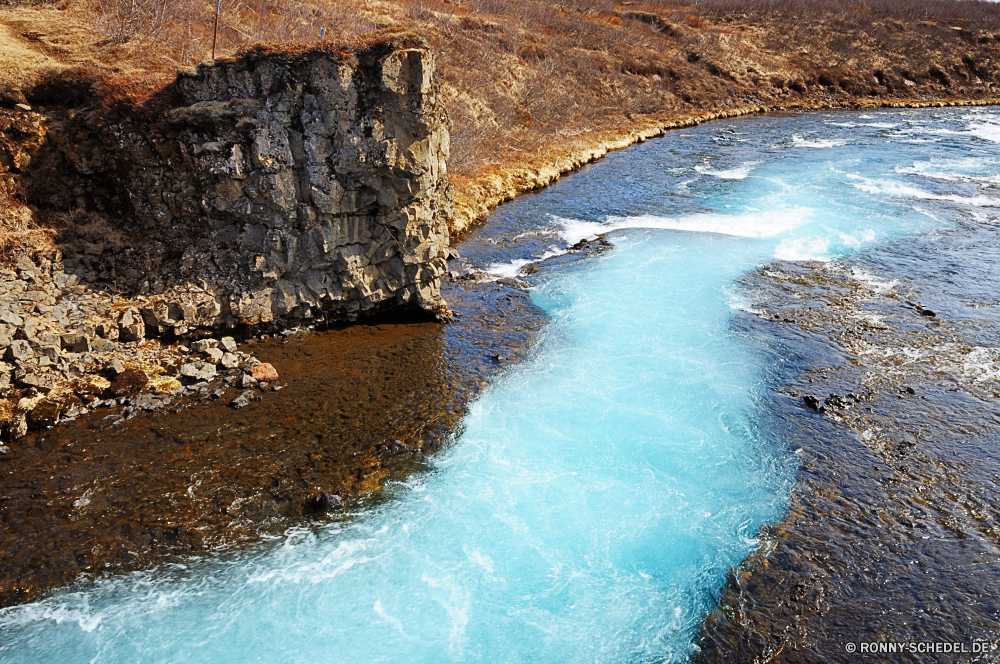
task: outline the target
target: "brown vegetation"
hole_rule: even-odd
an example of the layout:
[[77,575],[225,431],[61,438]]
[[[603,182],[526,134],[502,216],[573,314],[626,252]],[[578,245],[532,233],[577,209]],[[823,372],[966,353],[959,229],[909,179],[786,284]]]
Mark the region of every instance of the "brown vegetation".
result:
[[[866,0],[696,0],[688,4],[599,0],[247,0],[223,3],[217,51],[225,55],[254,42],[284,40],[309,43],[350,37],[379,28],[401,25],[421,32],[437,51],[447,104],[453,121],[451,175],[459,190],[455,229],[461,229],[505,198],[549,181],[589,159],[676,122],[706,117],[721,110],[941,99],[986,99],[996,97],[1000,74],[1000,6],[978,0]],[[94,79],[92,98],[115,94],[146,94],[169,83],[176,68],[210,58],[214,7],[212,0],[64,0],[58,4],[0,9],[0,101],[14,102],[21,93],[34,104],[65,103],[66,86],[51,85],[57,74]]]

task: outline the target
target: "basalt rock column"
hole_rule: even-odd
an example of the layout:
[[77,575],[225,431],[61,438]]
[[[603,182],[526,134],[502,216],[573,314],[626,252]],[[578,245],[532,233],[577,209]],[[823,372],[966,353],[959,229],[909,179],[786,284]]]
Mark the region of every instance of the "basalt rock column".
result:
[[453,211],[453,189],[447,181],[449,124],[434,75],[434,58],[423,39],[391,32],[357,44],[300,48],[258,45],[232,58],[179,71],[176,84],[180,102],[151,116],[69,123],[53,137],[70,169],[114,191],[133,236],[113,257],[116,282],[148,296],[142,311],[146,326],[179,334],[196,327],[289,322],[320,316],[350,320],[362,312],[396,307],[443,311],[439,281],[446,268],[447,222]]

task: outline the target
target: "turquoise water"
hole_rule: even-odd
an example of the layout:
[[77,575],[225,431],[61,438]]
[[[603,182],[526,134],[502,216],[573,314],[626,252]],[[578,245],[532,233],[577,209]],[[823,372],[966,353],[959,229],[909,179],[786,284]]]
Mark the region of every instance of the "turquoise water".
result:
[[[549,256],[529,277],[532,296],[551,318],[531,356],[495,381],[472,407],[452,447],[433,460],[432,470],[388,487],[392,498],[358,511],[352,520],[300,530],[250,549],[118,578],[80,583],[33,604],[0,610],[0,659],[6,662],[640,662],[683,661],[691,653],[700,622],[711,607],[727,570],[756,548],[759,525],[780,519],[796,472],[795,452],[785,446],[765,407],[777,379],[768,351],[739,338],[730,321],[746,305],[736,286],[741,274],[774,260],[830,260],[884,241],[998,215],[1000,113],[958,109],[934,112],[837,113],[731,121],[680,131],[611,156],[547,190],[507,205],[462,248],[464,266],[489,279],[522,274],[525,265]],[[606,231],[614,249],[583,261],[559,258],[569,244]]]

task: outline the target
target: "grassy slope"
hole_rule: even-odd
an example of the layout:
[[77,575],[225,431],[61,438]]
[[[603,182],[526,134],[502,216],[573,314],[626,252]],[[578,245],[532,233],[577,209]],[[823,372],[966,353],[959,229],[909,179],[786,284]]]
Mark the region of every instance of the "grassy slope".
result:
[[[1000,7],[974,0],[860,4],[782,0],[720,1],[692,6],[629,3],[613,4],[607,0],[322,0],[248,0],[223,16],[218,51],[226,54],[249,42],[279,39],[314,41],[325,27],[325,38],[343,38],[386,26],[407,26],[423,34],[437,51],[444,91],[453,121],[451,175],[458,188],[458,211],[452,228],[458,232],[519,191],[538,187],[591,159],[672,126],[711,117],[720,111],[825,104],[878,103],[939,99],[987,99],[1000,95]],[[0,8],[0,91],[18,87],[30,93],[32,80],[55,68],[85,66],[118,78],[160,85],[168,83],[176,66],[200,61],[210,53],[212,3],[194,0],[159,3],[154,0],[89,0],[89,4]]]

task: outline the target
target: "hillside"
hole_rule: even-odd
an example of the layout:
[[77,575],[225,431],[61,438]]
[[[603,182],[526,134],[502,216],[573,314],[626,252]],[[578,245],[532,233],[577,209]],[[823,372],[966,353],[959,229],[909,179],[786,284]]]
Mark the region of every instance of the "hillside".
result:
[[[248,43],[277,40],[308,42],[347,38],[381,28],[406,27],[424,35],[438,55],[446,104],[452,121],[450,176],[457,188],[457,207],[451,230],[456,233],[517,192],[543,185],[586,161],[677,124],[690,123],[723,112],[826,105],[918,103],[941,100],[982,100],[996,97],[1000,74],[1000,7],[981,1],[872,2],[865,4],[779,0],[768,2],[702,2],[688,5],[577,0],[558,2],[527,0],[320,0],[310,3],[252,0],[232,8],[223,1],[217,52],[229,55]],[[171,83],[177,66],[196,64],[211,56],[213,3],[187,0],[179,3],[65,0],[55,5],[8,6],[0,10],[0,98],[10,109],[14,104],[94,106],[106,95],[147,95]],[[102,229],[105,221],[73,208],[39,212],[18,204],[15,186],[14,201],[4,209],[3,249],[8,253],[54,247],[66,227],[82,219]],[[86,79],[83,93],[68,95],[53,79]],[[0,169],[18,171],[8,155]]]

